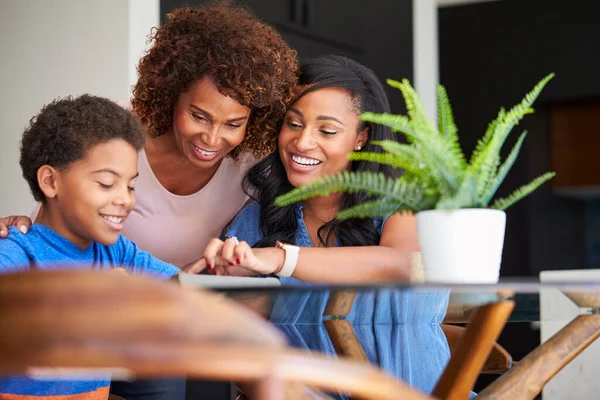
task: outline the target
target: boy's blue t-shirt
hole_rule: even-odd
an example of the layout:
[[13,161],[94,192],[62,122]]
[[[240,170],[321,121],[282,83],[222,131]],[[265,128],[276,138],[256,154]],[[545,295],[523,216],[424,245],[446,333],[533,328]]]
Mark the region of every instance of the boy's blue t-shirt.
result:
[[111,269],[117,267],[122,267],[137,275],[147,275],[162,279],[168,278],[179,272],[178,268],[171,264],[163,262],[147,252],[140,250],[135,243],[121,235],[116,243],[110,246],[106,246],[95,242],[87,248],[83,250],[51,229],[41,224],[33,224],[27,234],[22,234],[14,227],[10,227],[8,237],[0,240],[0,273],[23,271],[33,268],[44,270],[72,268],[87,269]]
[[[169,278],[179,272],[178,268],[155,258],[149,253],[141,250],[130,240],[121,235],[115,245],[107,246],[95,243],[83,250],[51,229],[41,224],[33,224],[27,234],[22,234],[15,227],[10,227],[8,237],[0,240],[0,273],[23,271],[33,268],[44,270],[72,268],[83,269],[107,269],[122,267],[137,275],[147,275],[162,279]],[[97,398],[96,394],[105,393],[110,383],[110,376],[97,380],[78,380],[42,381],[23,376],[0,378],[0,394],[12,394],[11,399],[25,399],[36,396],[82,395],[81,398]]]

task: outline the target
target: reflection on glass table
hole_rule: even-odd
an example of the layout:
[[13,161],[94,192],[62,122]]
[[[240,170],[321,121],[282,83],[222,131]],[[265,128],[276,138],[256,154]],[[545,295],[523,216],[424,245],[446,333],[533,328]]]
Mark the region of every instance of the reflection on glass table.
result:
[[[551,378],[600,335],[600,284],[585,282],[555,282],[544,284],[534,281],[519,280],[490,285],[445,285],[398,283],[367,286],[325,286],[305,285],[281,287],[247,288],[228,287],[221,290],[234,300],[262,315],[284,332],[293,346],[312,351],[369,362],[437,398],[469,398],[471,390],[506,322],[519,321],[540,321],[539,295],[542,290],[561,291],[580,307],[581,314],[550,339],[510,369],[510,359],[502,376],[480,393],[478,398],[534,398]],[[451,353],[443,327],[449,323],[467,323],[466,328],[455,337]]]

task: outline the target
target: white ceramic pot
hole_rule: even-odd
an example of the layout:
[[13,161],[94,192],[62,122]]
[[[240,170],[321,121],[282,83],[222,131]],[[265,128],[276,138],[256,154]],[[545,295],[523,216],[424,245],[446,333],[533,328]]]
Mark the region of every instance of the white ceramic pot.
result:
[[422,258],[424,269],[424,278],[426,282],[451,283],[494,283],[498,282],[505,231],[506,215],[504,211],[485,209],[461,209],[453,211],[432,210],[419,212],[416,217]]

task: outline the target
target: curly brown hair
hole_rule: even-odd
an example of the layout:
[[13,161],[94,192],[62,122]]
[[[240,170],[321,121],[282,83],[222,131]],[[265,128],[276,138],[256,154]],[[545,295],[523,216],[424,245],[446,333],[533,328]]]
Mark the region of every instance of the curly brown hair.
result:
[[107,99],[86,94],[75,98],[70,96],[62,99],[56,99],[49,104],[44,106],[40,112],[30,120],[29,126],[25,130],[21,141],[20,162],[23,176],[26,180],[36,201],[45,202],[45,196],[38,183],[37,172],[42,165],[49,165],[58,169],[65,169],[75,162],[84,158],[89,150],[95,146],[116,139],[123,139],[138,151],[143,148],[145,137],[143,128],[138,118],[115,103]]
[[294,85],[297,81],[297,68],[296,51],[291,49],[274,28],[262,22],[249,10],[222,1],[199,7],[181,8],[169,14],[162,27],[154,30],[150,38],[154,44],[138,65],[139,79],[133,90],[132,109],[147,126],[149,135],[155,137],[166,133],[172,125],[172,112],[179,95],[187,89],[192,82],[208,75],[223,94],[233,98],[251,110],[244,141],[228,155],[236,160],[241,152],[250,152],[256,157],[261,158],[275,149],[278,128],[287,107],[292,102]]

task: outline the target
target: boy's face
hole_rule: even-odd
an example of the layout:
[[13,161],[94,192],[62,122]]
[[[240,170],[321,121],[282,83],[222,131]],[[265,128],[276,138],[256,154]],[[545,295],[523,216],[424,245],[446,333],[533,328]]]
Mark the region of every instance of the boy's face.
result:
[[137,168],[137,150],[124,140],[115,139],[108,142],[97,145],[90,149],[84,158],[74,163],[65,170],[58,171],[55,183],[56,195],[53,200],[60,215],[57,219],[58,226],[52,227],[60,234],[82,248],[86,248],[94,241],[106,245],[112,245],[117,241],[126,219],[135,205],[135,196],[133,190],[138,173]]

